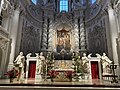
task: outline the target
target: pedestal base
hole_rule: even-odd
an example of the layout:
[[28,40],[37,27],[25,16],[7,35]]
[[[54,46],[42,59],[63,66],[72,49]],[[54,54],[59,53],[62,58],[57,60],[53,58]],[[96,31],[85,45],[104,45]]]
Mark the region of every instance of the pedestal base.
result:
[[41,74],[36,74],[35,79],[41,81],[42,81],[42,77]]

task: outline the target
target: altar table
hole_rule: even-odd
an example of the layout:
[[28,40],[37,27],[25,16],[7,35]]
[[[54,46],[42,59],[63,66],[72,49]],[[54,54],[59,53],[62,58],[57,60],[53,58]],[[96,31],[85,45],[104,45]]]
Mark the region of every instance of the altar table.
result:
[[52,70],[47,73],[50,75],[51,79],[53,79],[53,81],[72,81],[72,77],[74,73],[74,70],[72,69],[54,69],[56,70]]

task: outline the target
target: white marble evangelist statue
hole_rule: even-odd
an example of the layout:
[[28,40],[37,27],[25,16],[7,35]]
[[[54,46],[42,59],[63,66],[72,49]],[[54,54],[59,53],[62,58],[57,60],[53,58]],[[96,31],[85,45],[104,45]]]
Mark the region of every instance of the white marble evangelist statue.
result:
[[86,55],[86,53],[83,53],[83,55],[82,59],[83,65],[88,64],[89,59],[88,58]]
[[102,56],[98,54],[96,54],[97,58],[100,58],[102,63],[103,73],[104,74],[110,74],[110,65],[112,62],[106,55],[104,52]]
[[23,52],[20,52],[20,53],[15,60],[14,62],[17,66],[15,67],[18,68],[20,74],[18,78],[18,80],[22,81],[24,78],[24,67],[25,57],[23,56]]
[[104,52],[102,57],[101,57],[103,68],[103,74],[109,73],[110,69],[109,65],[113,62],[107,57],[105,53]]
[[81,59],[82,59],[82,63],[85,69],[85,79],[89,79],[90,77],[90,61],[91,55],[90,53],[87,57],[86,53],[83,53],[83,55]]
[[44,57],[42,52],[41,52],[38,60],[37,61],[36,67],[37,73],[38,74],[43,74],[43,70],[44,66],[43,68],[45,61],[45,57]]
[[89,59],[90,58],[91,54],[89,54],[89,57],[88,59],[87,55],[86,57],[86,53],[83,53],[83,55],[81,59],[82,59],[82,63],[86,69],[87,71],[88,73],[89,71],[89,67],[90,69],[89,64]]

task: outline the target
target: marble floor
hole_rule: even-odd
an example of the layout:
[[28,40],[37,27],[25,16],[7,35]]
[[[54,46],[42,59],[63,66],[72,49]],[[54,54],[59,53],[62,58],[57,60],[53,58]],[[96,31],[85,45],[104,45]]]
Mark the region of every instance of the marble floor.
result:
[[78,90],[76,89],[83,90],[100,90],[104,89],[109,90],[120,90],[120,83],[111,83],[110,81],[100,80],[99,79],[95,80],[83,80],[71,82],[52,82],[49,80],[45,81],[43,80],[39,81],[41,80],[27,79],[26,78],[23,82],[19,82],[15,80],[13,83],[10,83],[9,79],[0,79],[0,90],[23,90],[27,89],[32,90],[38,90],[36,89],[43,90],[49,90],[47,89],[52,90],[54,89],[57,90],[55,89],[60,90]]

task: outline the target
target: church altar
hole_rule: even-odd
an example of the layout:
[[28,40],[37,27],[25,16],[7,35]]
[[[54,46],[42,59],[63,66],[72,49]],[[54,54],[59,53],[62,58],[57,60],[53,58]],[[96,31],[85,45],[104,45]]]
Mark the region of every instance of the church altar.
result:
[[51,70],[47,73],[49,74],[52,81],[72,81],[72,78],[74,74],[74,70],[72,69],[54,69],[56,70]]
[[[75,71],[73,71],[75,70],[71,68],[72,66],[72,62],[73,64],[72,60],[55,60],[54,67],[54,68],[47,73],[45,74],[47,75],[51,76],[49,77],[53,79],[53,81],[72,81],[72,77],[73,77]],[[92,79],[102,79],[102,72],[100,58],[95,57],[91,57],[90,59],[89,57],[89,65],[88,63],[89,67],[89,73],[85,74],[84,75],[85,78],[83,78],[87,80]],[[37,53],[36,56],[37,57],[31,57],[31,54],[28,54],[27,57],[26,73],[26,78],[34,78],[41,79],[37,77],[40,77],[41,74],[37,74],[36,65],[36,64],[39,58]]]

